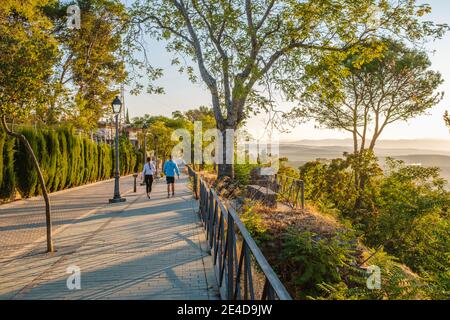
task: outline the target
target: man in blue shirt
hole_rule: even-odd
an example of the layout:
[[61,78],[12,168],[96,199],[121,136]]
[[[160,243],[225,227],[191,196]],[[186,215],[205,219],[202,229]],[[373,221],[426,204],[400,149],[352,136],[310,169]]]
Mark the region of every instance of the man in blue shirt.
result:
[[175,172],[177,175],[179,179],[180,174],[179,169],[175,161],[173,161],[172,155],[171,155],[169,160],[164,163],[163,170],[164,174],[166,175],[168,198],[170,197],[170,190],[172,186],[172,196],[174,196]]

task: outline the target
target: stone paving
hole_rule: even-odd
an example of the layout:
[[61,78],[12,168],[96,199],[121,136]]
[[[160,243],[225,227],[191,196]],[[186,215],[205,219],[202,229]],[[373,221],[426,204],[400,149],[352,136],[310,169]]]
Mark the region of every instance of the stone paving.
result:
[[[177,181],[175,198],[167,198],[165,182],[159,181],[155,186],[150,201],[144,193],[144,187],[138,186],[138,193],[132,193],[132,177],[121,178],[121,188],[128,201],[124,203],[111,205],[107,204],[112,188],[112,180],[55,194],[51,198],[55,215],[55,232],[54,241],[57,252],[52,254],[45,253],[45,221],[42,217],[44,210],[38,198],[0,206],[0,299],[218,299],[218,292],[215,282],[212,260],[207,251],[204,233],[196,211],[198,205],[188,187],[187,177]],[[80,270],[80,289],[69,290],[67,283],[73,284],[73,270]]]

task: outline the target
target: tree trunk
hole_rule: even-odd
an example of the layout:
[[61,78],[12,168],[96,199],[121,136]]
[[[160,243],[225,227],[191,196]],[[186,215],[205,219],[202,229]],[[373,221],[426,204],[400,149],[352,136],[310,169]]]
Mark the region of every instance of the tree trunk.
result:
[[[355,157],[359,157],[358,142],[357,129],[355,128],[353,132],[354,151],[354,155]],[[357,190],[359,183],[359,170],[354,170],[354,185]]]
[[221,179],[227,177],[231,177],[229,178],[234,179],[234,165],[232,164],[219,164],[218,167],[218,178]]
[[49,198],[44,178],[37,159],[35,154],[31,146],[25,136],[21,134],[16,133],[10,130],[6,122],[6,117],[2,115],[2,119],[1,119],[3,127],[8,135],[15,138],[19,139],[24,145],[32,160],[34,166],[37,172],[40,185],[42,190],[42,194],[45,201],[46,209],[46,216],[47,238],[47,252],[54,252],[52,237],[51,207]]
[[[222,142],[222,150],[219,151],[219,160],[221,160],[218,166],[218,178],[221,179],[227,177],[234,179],[234,132],[231,138],[227,136],[227,129],[223,129],[225,130],[221,130],[222,138],[221,136]],[[227,128],[233,130],[232,128]]]

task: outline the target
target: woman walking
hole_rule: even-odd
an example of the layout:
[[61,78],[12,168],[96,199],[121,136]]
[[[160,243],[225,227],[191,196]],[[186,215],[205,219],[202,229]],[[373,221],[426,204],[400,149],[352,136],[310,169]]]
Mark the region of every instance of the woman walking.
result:
[[155,165],[152,162],[150,157],[147,158],[147,163],[145,163],[143,170],[141,180],[143,176],[146,186],[146,190],[147,196],[150,200],[150,195],[152,191],[152,186],[154,179],[153,177],[156,171]]

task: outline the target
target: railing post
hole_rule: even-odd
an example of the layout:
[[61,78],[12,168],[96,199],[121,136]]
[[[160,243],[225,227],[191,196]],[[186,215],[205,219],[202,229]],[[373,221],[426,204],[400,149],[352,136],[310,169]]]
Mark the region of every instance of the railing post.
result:
[[302,180],[300,181],[301,195],[301,206],[302,210],[304,210],[305,204],[304,189],[305,189],[304,186],[304,181]]
[[195,197],[198,201],[199,197],[198,186],[198,174],[194,172],[194,179],[193,184],[194,184],[193,186]]
[[227,211],[227,236],[228,240],[227,257],[227,264],[228,262],[227,271],[227,299],[232,301],[233,297],[233,292],[234,272],[233,268],[234,250],[233,250],[235,243],[233,223],[234,224],[231,214]]

